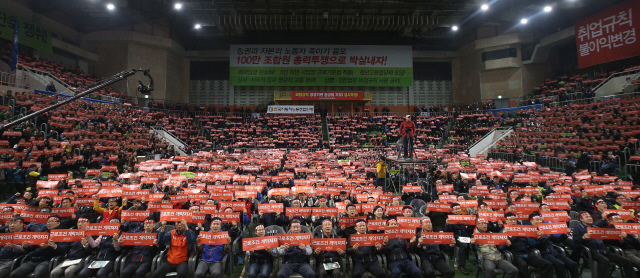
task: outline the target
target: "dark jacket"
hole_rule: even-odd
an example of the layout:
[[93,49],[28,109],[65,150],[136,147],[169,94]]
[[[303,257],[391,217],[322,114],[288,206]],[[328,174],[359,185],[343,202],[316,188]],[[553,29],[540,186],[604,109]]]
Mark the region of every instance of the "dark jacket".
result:
[[[337,252],[338,251],[321,251],[319,255],[318,254],[318,258],[321,263],[338,262],[339,260],[339,256]],[[321,229],[320,233],[314,235],[314,238],[327,238],[324,233]],[[341,238],[333,231],[332,231],[329,238]]]
[[107,260],[111,261],[114,260],[120,255],[121,251],[116,251],[113,242],[113,236],[107,236],[103,235],[102,237],[101,235],[101,240],[99,246],[99,253],[95,256],[94,260],[97,261]]
[[383,254],[383,249],[378,250],[373,246],[359,246],[357,250],[354,250],[351,243],[350,238],[347,238],[347,253],[353,258],[354,262],[366,263],[371,262],[377,262],[377,255]]
[[[62,255],[68,252],[70,244],[65,242],[60,242],[62,243],[57,243],[57,248],[48,247],[43,249],[39,246],[29,246],[28,250],[34,250],[30,255],[30,261],[37,262],[41,262],[50,260],[56,256]],[[41,232],[49,232],[48,228]]]
[[[443,244],[422,244],[418,248],[418,239],[414,244],[415,251],[420,257],[423,260],[433,261],[444,258],[441,251],[445,252],[449,252],[450,248],[449,245]],[[416,238],[420,239],[422,231],[418,231]]]
[[534,237],[527,238],[529,243],[530,247],[538,249],[542,255],[549,254],[554,256],[559,255],[558,251],[552,245],[561,243],[569,237],[565,233],[560,236],[550,235],[544,235],[540,238],[532,238]]
[[[622,248],[624,250],[640,249],[640,242],[633,235],[629,234],[622,241],[618,240],[606,239],[605,238],[604,243]],[[614,225],[610,225],[605,228],[615,229]]]
[[609,252],[604,243],[602,239],[593,239],[591,238],[587,239],[583,239],[583,235],[587,232],[587,226],[581,223],[575,227],[574,226],[573,233],[573,239],[576,244],[585,246],[585,247],[589,248],[591,252],[598,252],[602,254],[606,254]]
[[455,224],[446,224],[445,227],[445,232],[453,232],[455,237],[457,241],[459,237],[472,237],[475,226],[471,225]]
[[90,255],[93,250],[94,249],[89,246],[85,247],[81,244],[81,241],[71,242],[70,247],[68,253],[67,259],[70,260],[74,260],[81,259],[85,258]]
[[383,250],[386,257],[389,262],[397,261],[402,260],[410,258],[409,257],[407,252],[411,252],[413,249],[413,245],[409,244],[409,240],[405,239],[389,239],[386,245],[383,246]]

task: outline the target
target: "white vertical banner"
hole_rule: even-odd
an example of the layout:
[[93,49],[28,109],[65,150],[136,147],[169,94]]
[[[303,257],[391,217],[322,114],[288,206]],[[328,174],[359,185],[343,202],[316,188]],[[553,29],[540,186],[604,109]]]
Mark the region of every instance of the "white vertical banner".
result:
[[310,105],[306,106],[300,105],[269,105],[268,108],[267,113],[274,114],[313,114],[314,112],[314,106]]

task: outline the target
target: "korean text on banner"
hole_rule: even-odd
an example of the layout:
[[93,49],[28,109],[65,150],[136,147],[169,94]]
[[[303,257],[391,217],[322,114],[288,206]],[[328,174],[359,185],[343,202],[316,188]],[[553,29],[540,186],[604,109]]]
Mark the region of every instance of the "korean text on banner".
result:
[[121,237],[122,237],[124,241],[122,245],[134,245],[143,246],[154,245],[154,240],[158,239],[157,238],[157,234],[153,233],[122,233]]
[[346,239],[342,238],[312,238],[311,241],[312,249],[315,250],[319,248],[323,251],[335,251],[339,249],[346,251]]
[[259,237],[243,239],[242,243],[243,247],[243,251],[248,251],[252,249],[255,250],[261,250],[269,248],[277,248],[278,246],[278,237],[276,236],[270,236],[268,237]]
[[382,244],[384,239],[384,235],[380,234],[353,234],[351,235],[350,236],[350,245],[352,246],[356,244],[359,244],[359,246],[375,246],[376,242]]
[[229,244],[229,233],[227,232],[220,232],[216,233],[206,232],[200,232],[199,237],[200,235],[200,243],[206,244],[209,245],[218,245]]

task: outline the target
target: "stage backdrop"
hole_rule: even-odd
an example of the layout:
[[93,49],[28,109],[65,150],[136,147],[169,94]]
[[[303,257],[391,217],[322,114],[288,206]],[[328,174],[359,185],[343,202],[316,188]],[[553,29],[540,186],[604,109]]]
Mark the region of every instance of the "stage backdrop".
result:
[[578,51],[579,67],[583,68],[598,64],[630,57],[640,55],[640,44],[636,36],[636,27],[638,27],[640,33],[640,1],[632,0],[609,8],[601,12],[577,21],[575,25],[576,43]]
[[364,46],[342,45],[231,45],[230,56],[230,84],[236,86],[384,86],[393,87],[412,86],[413,80],[412,46]]

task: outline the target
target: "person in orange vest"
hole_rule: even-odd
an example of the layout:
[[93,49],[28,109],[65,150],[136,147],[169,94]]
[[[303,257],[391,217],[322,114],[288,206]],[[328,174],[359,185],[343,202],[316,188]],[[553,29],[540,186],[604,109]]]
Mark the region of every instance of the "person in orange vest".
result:
[[153,278],[164,278],[168,273],[173,271],[177,272],[176,278],[186,278],[188,274],[188,260],[189,256],[188,251],[189,244],[196,243],[196,236],[194,232],[188,229],[187,223],[184,219],[179,222],[176,222],[176,229],[166,233],[166,220],[161,221],[162,227],[158,234],[158,240],[160,244],[169,245],[169,249],[167,255],[167,262],[162,263],[155,271],[153,274]]
[[100,202],[98,197],[96,197],[93,208],[96,212],[100,213],[104,216],[100,222],[101,223],[109,223],[110,219],[114,217],[120,217],[121,208],[117,206],[118,204],[117,199],[115,198],[110,198],[108,201],[108,205],[107,209],[101,208],[100,206]]

